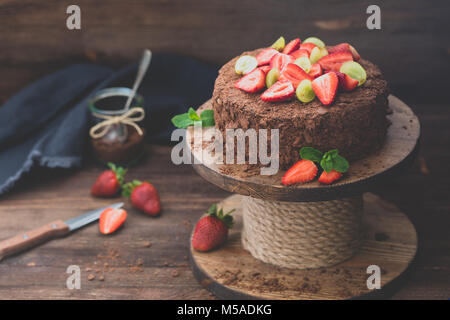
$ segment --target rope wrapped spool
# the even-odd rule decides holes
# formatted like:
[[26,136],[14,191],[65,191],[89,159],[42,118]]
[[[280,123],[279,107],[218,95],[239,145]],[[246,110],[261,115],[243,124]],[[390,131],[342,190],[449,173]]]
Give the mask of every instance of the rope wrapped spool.
[[359,249],[361,238],[361,225],[363,210],[363,203],[362,196],[329,201],[309,202],[290,202],[270,201],[249,197],[243,197],[243,226],[242,241],[243,247],[247,250],[256,258],[264,262],[283,267],[299,269],[326,267],[337,264],[351,257]]

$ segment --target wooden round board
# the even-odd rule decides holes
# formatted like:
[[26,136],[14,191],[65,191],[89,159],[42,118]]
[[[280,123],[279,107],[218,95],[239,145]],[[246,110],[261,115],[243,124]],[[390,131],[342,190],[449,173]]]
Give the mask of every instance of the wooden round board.
[[[369,190],[371,185],[375,182],[379,182],[381,178],[385,178],[410,165],[418,148],[418,143],[420,135],[420,125],[418,119],[407,105],[397,98],[389,95],[389,105],[393,112],[388,117],[392,123],[389,128],[384,146],[377,152],[368,157],[351,163],[350,168],[343,179],[331,185],[322,185],[316,181],[304,184],[287,187],[281,184],[281,178],[285,171],[281,170],[276,174],[271,176],[258,175],[243,177],[224,173],[217,164],[205,164],[200,160],[202,151],[192,147],[191,143],[187,143],[197,162],[193,166],[197,173],[208,181],[230,192],[246,195],[268,200],[293,201],[323,201],[355,195]],[[193,136],[193,130],[191,126],[187,131],[186,141],[190,142]],[[208,101],[198,110],[210,109],[212,103]]]
[[367,193],[364,197],[365,214],[363,219],[364,233],[364,242],[359,252],[349,260],[332,267],[316,269],[295,270],[283,268],[264,263],[252,257],[250,253],[242,248],[240,239],[242,226],[241,195],[235,195],[228,197],[219,204],[226,211],[235,208],[233,215],[235,219],[235,225],[230,231],[229,237],[225,245],[214,251],[206,253],[196,252],[191,246],[190,253],[190,260],[195,275],[201,285],[222,299],[347,299],[359,297],[372,293],[383,293],[383,290],[367,289],[367,279],[372,275],[367,273],[368,266],[373,265],[379,266],[381,270],[381,289],[401,275],[412,261],[416,253],[417,247],[417,235],[414,227],[407,217],[396,207],[373,194]]

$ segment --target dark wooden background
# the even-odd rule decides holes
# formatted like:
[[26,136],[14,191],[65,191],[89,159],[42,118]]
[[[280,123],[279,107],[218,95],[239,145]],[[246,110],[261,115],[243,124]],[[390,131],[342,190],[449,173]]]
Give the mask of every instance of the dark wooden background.
[[[424,1],[414,0],[380,1],[376,3],[381,7],[382,29],[370,31],[366,27],[366,9],[371,1],[231,0],[224,1],[204,0],[179,0],[121,1],[78,0],[82,17],[82,31],[66,29],[66,8],[73,2],[57,0],[2,0],[0,6],[0,103],[27,84],[43,75],[74,62],[87,60],[102,64],[120,66],[138,58],[143,48],[189,55],[214,64],[221,64],[244,50],[265,46],[282,34],[288,39],[316,35],[328,43],[350,42],[358,49],[361,55],[379,65],[387,78],[393,93],[409,104],[420,118],[422,126],[422,142],[420,156],[415,166],[407,174],[373,190],[397,205],[410,216],[418,231],[420,247],[417,259],[405,281],[394,290],[393,298],[429,298],[448,299],[450,295],[450,147],[450,110],[448,106],[450,65],[450,6],[448,0]],[[171,237],[164,233],[159,240],[156,236],[150,240],[163,245],[151,246],[155,256],[146,256],[144,263],[151,265],[142,278],[132,280],[136,288],[127,287],[123,278],[114,280],[110,290],[102,290],[89,282],[90,291],[70,294],[61,290],[63,285],[47,275],[66,266],[74,253],[80,254],[74,261],[87,267],[101,250],[99,242],[87,252],[80,250],[99,236],[93,231],[80,231],[75,242],[66,239],[0,263],[0,298],[40,298],[44,297],[81,298],[139,297],[144,298],[203,298],[209,296],[194,280],[184,260],[187,250],[188,228],[180,227],[184,217],[192,223],[210,203],[220,200],[226,193],[204,182],[188,166],[176,167],[166,160],[171,149],[157,149],[151,164],[135,172],[136,177],[146,174],[157,183],[166,202],[168,220],[159,220],[182,244],[170,242]],[[34,215],[47,219],[61,218],[51,214],[68,203],[73,206],[84,202],[94,204],[85,191],[101,168],[89,166],[85,170],[73,173],[33,173],[8,194],[0,198],[1,222],[1,238],[13,235],[23,227],[20,221],[32,221],[32,227],[41,222],[33,219]],[[166,250],[171,256],[167,265],[160,250]],[[138,228],[140,240],[146,238],[146,228]],[[64,262],[54,263],[53,254],[60,255]],[[180,276],[171,275],[174,266],[179,270]],[[145,280],[151,288],[138,288]],[[37,263],[38,268],[26,267],[29,262]],[[118,236],[129,239],[125,230]],[[76,211],[69,211],[65,213],[68,217]],[[120,240],[108,240],[112,245]]]
[[392,90],[409,103],[421,101],[425,103],[442,101],[448,97],[447,87],[450,73],[450,7],[447,0],[401,0],[376,2],[381,8],[381,30],[368,30],[366,26],[366,10],[371,1],[347,1],[337,0],[315,1],[293,0],[229,0],[225,1],[211,0],[110,0],[106,1],[80,0],[75,2],[81,7],[82,29],[69,31],[66,27],[66,9],[71,1],[51,0],[38,1],[30,0],[3,0],[0,5],[0,43],[1,87],[16,90],[30,81],[63,65],[86,57],[99,62],[120,63],[138,58],[145,47],[158,51],[165,51],[188,55],[216,64],[221,64],[245,50],[269,45],[282,34],[288,39],[316,35],[329,44],[351,42],[363,56],[379,65],[389,80]]

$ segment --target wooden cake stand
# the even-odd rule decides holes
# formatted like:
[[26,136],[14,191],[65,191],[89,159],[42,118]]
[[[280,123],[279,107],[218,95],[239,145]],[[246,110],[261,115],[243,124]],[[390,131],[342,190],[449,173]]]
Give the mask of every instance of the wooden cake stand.
[[[343,179],[331,185],[321,185],[317,181],[288,187],[281,185],[282,170],[273,176],[248,176],[229,174],[218,165],[201,163],[200,151],[193,144],[187,143],[196,161],[194,168],[198,174],[208,181],[235,194],[218,203],[226,211],[234,209],[235,224],[226,243],[212,252],[202,253],[190,248],[190,259],[195,276],[203,286],[221,299],[346,299],[359,297],[380,290],[368,289],[367,280],[373,273],[368,271],[368,266],[375,265],[381,269],[381,288],[400,276],[407,268],[415,256],[417,248],[417,234],[410,220],[392,204],[371,193],[365,193],[376,183],[383,182],[411,164],[417,151],[420,134],[420,127],[418,119],[407,105],[394,96],[389,96],[389,103],[392,113],[388,117],[392,123],[388,130],[385,144],[377,153],[353,163]],[[193,131],[191,127],[185,136],[188,143],[193,137]],[[207,101],[199,110],[211,109],[211,102]]]

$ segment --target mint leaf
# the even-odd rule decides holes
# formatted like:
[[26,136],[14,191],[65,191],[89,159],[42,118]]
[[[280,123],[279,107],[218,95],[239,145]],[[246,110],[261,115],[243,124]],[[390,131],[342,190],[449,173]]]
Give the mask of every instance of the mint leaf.
[[333,160],[329,159],[328,159],[324,156],[320,162],[320,164],[324,171],[328,172],[327,173],[333,170]]
[[343,157],[339,155],[336,155],[333,160],[333,169],[339,172],[343,173],[347,171],[349,167],[349,164],[347,160]]
[[202,127],[210,127],[215,126],[214,118],[210,119],[202,119]]
[[188,113],[189,118],[195,121],[197,121],[201,120],[197,113],[196,112],[193,108],[189,108]]
[[201,113],[200,117],[202,122],[202,126],[204,127],[208,127],[215,126],[214,117],[214,111],[212,110],[205,110]]
[[174,116],[171,120],[175,127],[180,128],[186,128],[194,125],[196,121],[202,121],[202,127],[210,127],[215,125],[214,118],[214,110],[204,110],[199,116],[193,108],[189,108],[188,112]]
[[335,149],[331,150],[327,152],[326,152],[324,156],[329,157],[331,159],[332,159],[337,156],[339,151],[337,150],[339,149]]
[[201,119],[214,118],[214,111],[209,109],[207,110],[202,111],[202,112],[200,116]]
[[319,151],[311,147],[302,147],[300,150],[300,154],[301,158],[315,162],[320,162],[323,156],[323,154]]
[[343,173],[347,171],[349,167],[349,164],[347,160],[343,157],[338,154],[339,151],[336,149],[328,151],[324,154],[320,162],[320,164],[324,171],[329,172],[332,170]]
[[175,127],[180,128],[186,128],[189,126],[195,125],[194,124],[194,120],[193,120],[189,117],[188,113],[183,113],[185,114],[180,114],[173,117],[171,120]]

